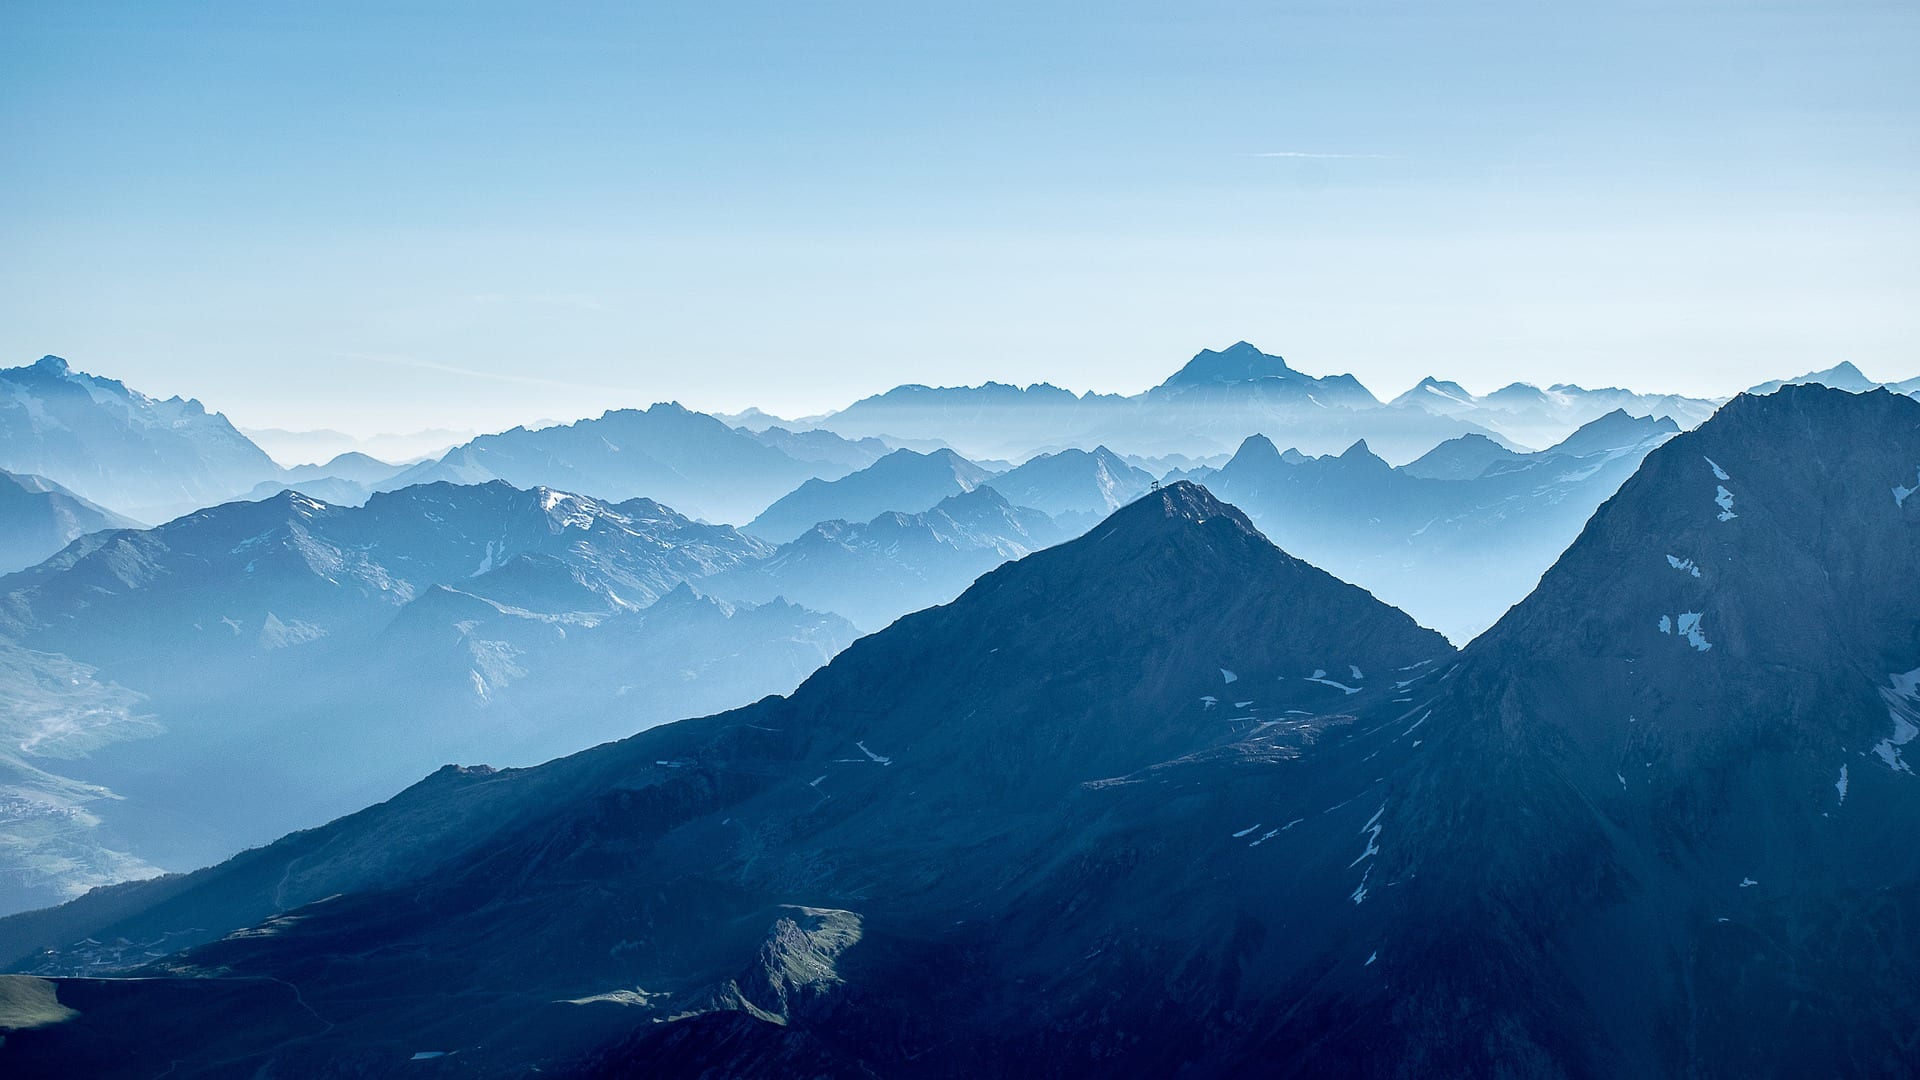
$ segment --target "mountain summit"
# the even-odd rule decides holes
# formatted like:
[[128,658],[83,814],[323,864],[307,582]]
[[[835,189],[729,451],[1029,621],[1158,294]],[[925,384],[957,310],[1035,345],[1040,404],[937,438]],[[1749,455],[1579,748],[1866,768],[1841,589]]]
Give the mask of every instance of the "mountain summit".
[[1233,383],[1269,378],[1302,377],[1278,355],[1268,354],[1246,341],[1240,341],[1222,350],[1203,349],[1161,385],[1166,386]]
[[1251,392],[1261,397],[1320,407],[1373,408],[1381,404],[1350,374],[1322,377],[1309,376],[1292,369],[1282,357],[1265,353],[1243,340],[1221,351],[1202,350],[1176,373],[1146,395],[1151,399],[1200,394],[1210,397]]

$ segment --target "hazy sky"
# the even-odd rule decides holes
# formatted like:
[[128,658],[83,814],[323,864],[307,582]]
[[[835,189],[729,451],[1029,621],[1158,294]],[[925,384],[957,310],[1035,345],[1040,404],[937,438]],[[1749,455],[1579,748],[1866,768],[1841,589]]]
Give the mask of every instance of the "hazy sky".
[[1384,398],[1431,372],[1483,391],[1516,379],[1715,393],[1849,359],[1877,377],[1920,375],[1920,8],[1912,3],[1483,3],[1472,0],[1233,4],[402,3],[7,3],[0,16],[0,367],[54,353],[152,392],[197,395],[243,424],[376,430],[490,428],[672,398],[703,408],[819,411],[901,382],[1049,381],[1076,389],[1138,391],[1200,349],[1246,338],[1316,374],[1350,370]]

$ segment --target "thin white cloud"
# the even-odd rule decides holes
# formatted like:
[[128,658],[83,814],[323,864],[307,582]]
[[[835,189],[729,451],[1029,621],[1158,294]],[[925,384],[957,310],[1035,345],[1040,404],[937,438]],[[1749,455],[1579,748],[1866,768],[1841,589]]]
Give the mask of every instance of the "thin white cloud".
[[1401,155],[1365,153],[1342,153],[1299,151],[1274,151],[1237,154],[1236,156],[1258,158],[1321,159],[1384,160],[1399,159]]

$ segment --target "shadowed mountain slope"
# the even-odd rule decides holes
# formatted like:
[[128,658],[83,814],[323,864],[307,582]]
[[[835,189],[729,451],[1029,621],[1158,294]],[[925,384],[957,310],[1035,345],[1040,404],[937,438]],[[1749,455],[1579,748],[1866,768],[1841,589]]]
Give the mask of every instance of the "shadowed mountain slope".
[[[192,876],[102,891],[61,909],[0,921],[15,968],[59,977],[13,995],[79,1013],[9,1034],[0,1061],[25,1074],[53,1063],[105,1071],[401,1071],[413,1054],[445,1052],[462,1073],[714,1073],[1659,1076],[1901,1074],[1911,1060],[1920,857],[1905,838],[1920,801],[1907,753],[1920,725],[1920,402],[1798,386],[1732,402],[1710,422],[1655,449],[1523,602],[1460,655],[1399,613],[1271,547],[1240,514],[1187,483],[1145,496],[1084,536],[988,574],[958,599],[860,641],[789,697],[665,727],[528,771],[444,770],[388,803]],[[259,990],[217,1039],[180,1040],[181,1023],[242,986]],[[96,962],[199,943],[119,981],[72,978]]]

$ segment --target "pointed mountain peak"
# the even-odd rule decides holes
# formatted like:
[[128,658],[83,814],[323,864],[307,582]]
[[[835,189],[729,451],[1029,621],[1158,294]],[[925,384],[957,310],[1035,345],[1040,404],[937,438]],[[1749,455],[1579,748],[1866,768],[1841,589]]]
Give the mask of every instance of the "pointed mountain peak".
[[696,605],[710,603],[709,598],[686,581],[681,581],[663,595],[649,607],[665,607]]
[[1400,467],[1399,471],[1407,475],[1425,479],[1464,480],[1481,476],[1496,462],[1512,459],[1520,456],[1482,433],[1470,432],[1442,442],[1416,460]]
[[1365,439],[1360,439],[1340,455],[1338,460],[1349,463],[1378,463],[1383,466],[1387,463],[1372,452]]
[[52,376],[64,376],[70,373],[71,369],[67,361],[59,356],[48,354],[40,358],[36,363],[32,365],[32,369],[40,374]]
[[1280,356],[1265,353],[1249,343],[1241,341],[1223,350],[1203,350],[1161,385],[1168,386],[1233,383],[1270,378],[1284,378],[1298,375]]
[[1205,487],[1192,481],[1182,480],[1153,491],[1116,511],[1107,519],[1107,532],[1137,529],[1162,529],[1166,522],[1201,524],[1220,519],[1228,520],[1239,530],[1250,535],[1260,535],[1247,517],[1237,508],[1218,499]]
[[1811,372],[1789,379],[1771,380],[1749,388],[1747,393],[1758,395],[1770,394],[1786,386],[1814,384],[1852,392],[1866,392],[1882,384],[1864,375],[1852,362],[1844,361],[1825,370]]
[[1227,468],[1267,463],[1282,460],[1282,455],[1274,443],[1263,434],[1256,434],[1247,436],[1228,463]]
[[1397,405],[1443,405],[1449,403],[1459,406],[1472,406],[1475,402],[1474,396],[1458,383],[1430,375],[1423,378],[1413,387],[1392,401]]
[[1670,417],[1633,416],[1622,408],[1618,408],[1583,425],[1565,439],[1543,452],[1579,456],[1631,447],[1650,439],[1677,433],[1680,426]]
[[977,513],[983,510],[1011,508],[1012,504],[995,488],[988,484],[978,486],[969,491],[948,496],[935,505],[929,512],[958,512]]

